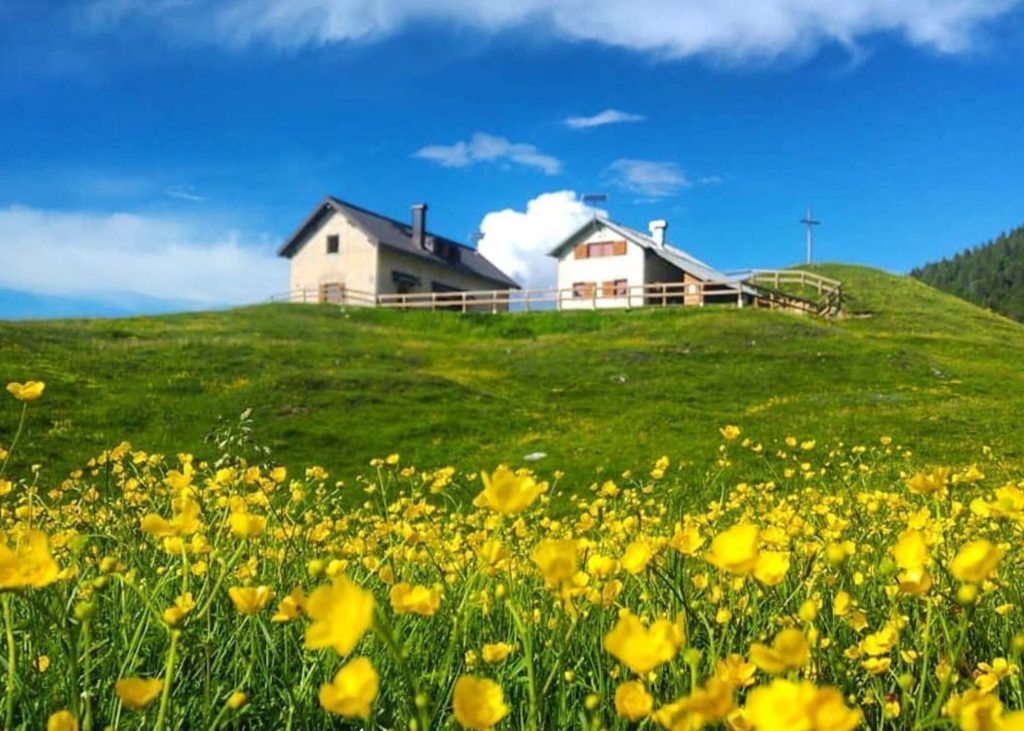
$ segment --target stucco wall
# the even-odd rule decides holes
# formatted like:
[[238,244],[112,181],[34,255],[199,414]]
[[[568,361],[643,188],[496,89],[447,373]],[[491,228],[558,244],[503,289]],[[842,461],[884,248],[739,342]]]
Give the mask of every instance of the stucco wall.
[[[575,258],[574,247],[568,248],[558,260],[557,283],[560,290],[572,290],[574,282],[593,282],[596,286],[596,298],[572,299],[568,293],[563,293],[562,309],[581,309],[625,307],[629,304],[639,305],[643,302],[638,289],[630,304],[625,297],[603,297],[602,283],[626,278],[628,286],[644,284],[645,271],[645,249],[631,242],[627,242],[626,254],[580,259]],[[624,240],[622,236],[602,225],[577,244]]]
[[[314,297],[322,284],[343,284],[346,290],[358,292],[373,292],[377,284],[377,247],[360,229],[353,225],[341,214],[334,212],[323,224],[308,237],[291,259],[290,286],[292,290],[311,290]],[[327,237],[333,234],[339,235],[339,251],[335,254],[328,254],[326,250]]]

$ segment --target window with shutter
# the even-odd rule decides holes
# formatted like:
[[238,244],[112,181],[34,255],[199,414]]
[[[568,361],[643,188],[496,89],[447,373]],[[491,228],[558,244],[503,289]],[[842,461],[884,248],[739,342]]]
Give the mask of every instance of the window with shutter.
[[589,252],[587,244],[581,244],[575,247],[575,259],[583,259],[588,258],[588,254]]
[[602,297],[614,297],[616,294],[616,281],[605,281],[602,285]]
[[623,240],[614,242],[613,255],[625,255],[627,252],[627,242]]

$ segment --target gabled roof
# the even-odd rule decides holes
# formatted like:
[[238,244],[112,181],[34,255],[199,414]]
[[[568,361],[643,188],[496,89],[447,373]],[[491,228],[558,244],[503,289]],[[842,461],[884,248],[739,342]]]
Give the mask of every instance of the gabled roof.
[[612,221],[601,216],[596,215],[549,252],[548,256],[559,257],[566,248],[574,243],[585,234],[600,226],[609,228],[633,243],[649,251],[654,255],[704,281],[726,282],[730,277],[682,250],[668,244],[660,245],[648,236],[632,228]]
[[[351,204],[331,196],[326,196],[278,250],[278,256],[291,258],[307,240],[309,235],[319,227],[324,217],[335,212],[341,214],[380,245],[395,251],[427,260],[454,271],[482,278],[499,285],[519,289],[518,284],[475,249],[450,239],[426,232],[424,237],[433,244],[433,251],[425,250],[413,242],[411,224],[399,221]],[[458,261],[453,261],[443,257],[440,253],[444,247],[455,247],[458,252]]]

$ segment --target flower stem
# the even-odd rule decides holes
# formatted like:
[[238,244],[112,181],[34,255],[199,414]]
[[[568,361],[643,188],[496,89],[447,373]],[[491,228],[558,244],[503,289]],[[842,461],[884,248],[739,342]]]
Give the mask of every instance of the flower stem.
[[384,641],[395,660],[409,688],[411,695],[413,716],[416,722],[416,731],[429,731],[428,705],[421,697],[418,685],[409,667],[408,656],[403,650],[391,626],[379,612],[374,627],[377,633]]
[[532,649],[532,638],[526,631],[525,624],[510,600],[506,605],[522,642],[524,651],[524,658],[526,666],[528,684],[529,716],[527,727],[532,731],[536,731],[538,711],[537,691]]
[[4,474],[10,461],[23,430],[26,420],[27,415],[28,403],[24,402],[18,426],[13,439],[7,451],[7,453],[2,464],[0,464],[0,478]]
[[170,645],[168,651],[166,660],[164,680],[158,715],[155,727],[155,731],[163,731],[167,718],[171,688],[176,659],[176,655],[177,643],[180,636],[180,630],[172,630],[170,636]]
[[7,646],[7,685],[5,693],[4,730],[9,731],[13,728],[13,719],[16,673],[16,649],[13,628],[13,622],[10,593],[4,592],[0,597],[2,604]]

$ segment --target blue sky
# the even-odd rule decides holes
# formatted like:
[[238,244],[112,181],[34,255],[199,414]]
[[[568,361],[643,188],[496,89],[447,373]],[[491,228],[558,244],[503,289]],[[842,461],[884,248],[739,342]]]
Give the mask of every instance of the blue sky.
[[485,251],[530,284],[550,281],[554,264],[541,253],[585,212],[577,196],[602,191],[610,216],[643,229],[651,218],[668,218],[671,242],[723,269],[782,266],[801,259],[804,235],[797,221],[808,204],[824,222],[817,233],[820,258],[869,264],[897,271],[955,252],[1024,222],[1024,4],[1011,0],[765,0],[761,3],[649,0],[642,2],[395,0],[88,0],[68,4],[2,0],[0,9],[0,291],[0,314],[47,313],[46,298],[61,297],[61,311],[97,312],[99,301],[117,302],[117,312],[255,301],[286,287],[286,264],[272,252],[325,193],[401,218],[420,199],[430,203],[430,229],[463,240],[483,228]]

